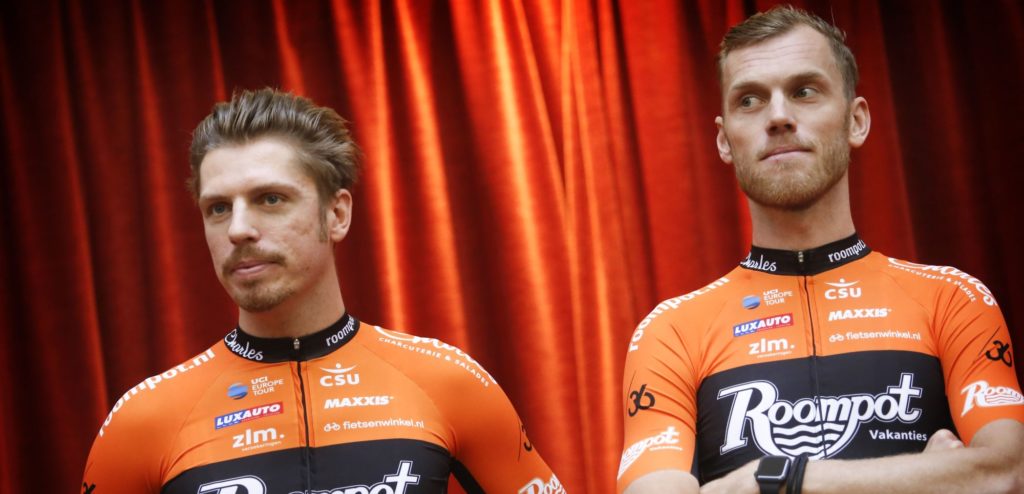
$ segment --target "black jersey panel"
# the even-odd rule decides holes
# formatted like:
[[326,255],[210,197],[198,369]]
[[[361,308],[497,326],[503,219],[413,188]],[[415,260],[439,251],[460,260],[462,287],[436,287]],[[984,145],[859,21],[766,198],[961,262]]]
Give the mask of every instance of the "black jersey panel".
[[310,450],[312,486],[305,486],[307,475],[303,467],[306,447],[249,456],[189,469],[166,484],[161,492],[165,494],[307,494],[321,494],[374,492],[399,494],[446,493],[452,458],[445,449],[429,442],[404,439],[387,439],[320,447]]
[[896,351],[869,351],[822,357],[812,357],[756,364],[727,370],[710,376],[703,381],[698,392],[697,450],[702,482],[713,480],[752,460],[766,455],[807,456],[813,459],[836,458],[853,459],[922,451],[932,433],[941,428],[953,429],[940,362],[936,357],[916,352]]

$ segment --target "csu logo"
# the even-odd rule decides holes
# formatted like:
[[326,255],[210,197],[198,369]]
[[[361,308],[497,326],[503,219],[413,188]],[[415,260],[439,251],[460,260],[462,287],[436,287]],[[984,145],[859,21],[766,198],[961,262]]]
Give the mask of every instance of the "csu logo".
[[835,283],[826,282],[826,284],[834,288],[827,289],[824,294],[825,298],[829,300],[834,300],[850,298],[860,298],[862,294],[861,288],[856,286],[860,281],[846,282],[843,278],[839,278],[839,282]]
[[346,368],[342,368],[340,364],[336,364],[335,369],[319,368],[328,374],[321,377],[319,381],[320,385],[326,387],[330,387],[350,385],[357,385],[360,381],[360,377],[358,373],[350,373],[356,366]]
[[260,478],[253,476],[243,476],[230,479],[217,481],[200,485],[196,494],[266,494],[266,485]]

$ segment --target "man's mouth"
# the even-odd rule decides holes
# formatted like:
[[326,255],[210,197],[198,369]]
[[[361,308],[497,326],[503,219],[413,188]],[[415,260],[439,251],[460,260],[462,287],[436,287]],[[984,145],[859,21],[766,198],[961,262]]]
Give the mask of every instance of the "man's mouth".
[[788,145],[786,146],[779,146],[771,149],[767,152],[762,154],[761,160],[767,160],[771,158],[777,158],[809,152],[809,148],[803,146],[793,145]]

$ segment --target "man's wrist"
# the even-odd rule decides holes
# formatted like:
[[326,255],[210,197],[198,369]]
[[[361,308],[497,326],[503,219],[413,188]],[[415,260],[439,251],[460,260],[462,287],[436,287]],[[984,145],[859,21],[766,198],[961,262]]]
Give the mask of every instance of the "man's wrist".
[[760,459],[758,466],[754,474],[755,480],[757,483],[761,494],[780,494],[783,492],[782,487],[792,478],[793,466],[793,460],[785,456],[767,456]]

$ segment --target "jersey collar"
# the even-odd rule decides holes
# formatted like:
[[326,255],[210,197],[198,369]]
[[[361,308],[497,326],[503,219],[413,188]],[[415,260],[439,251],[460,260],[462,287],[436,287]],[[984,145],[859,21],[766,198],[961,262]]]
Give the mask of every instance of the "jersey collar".
[[323,356],[341,347],[355,337],[360,325],[359,321],[346,313],[337,322],[318,332],[297,338],[263,338],[250,335],[238,326],[224,337],[224,343],[230,351],[241,357],[255,362],[270,363],[288,361],[304,361]]
[[770,249],[752,246],[749,254],[739,265],[745,268],[772,274],[787,275],[813,275],[830,270],[866,256],[872,251],[855,233],[849,237],[816,248],[799,251],[793,251],[774,249]]

